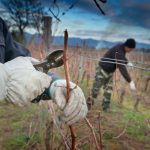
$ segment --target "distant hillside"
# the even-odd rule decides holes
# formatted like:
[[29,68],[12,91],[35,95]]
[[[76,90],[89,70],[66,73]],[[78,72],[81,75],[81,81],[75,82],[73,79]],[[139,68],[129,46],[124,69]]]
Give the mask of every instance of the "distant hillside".
[[[78,46],[76,45],[81,46],[86,45],[93,48],[96,48],[96,46],[98,43],[98,41],[93,39],[83,39],[74,37],[70,37],[68,41],[70,47],[71,46]],[[62,36],[56,36],[58,37],[54,37],[53,40],[53,44],[56,45],[63,45],[64,41],[62,40],[64,40]]]
[[[81,46],[86,45],[92,48],[97,48],[95,49],[104,48],[109,48],[116,44],[116,43],[120,43],[118,42],[112,42],[103,40],[87,39],[83,39],[74,37],[70,37],[68,42],[69,44],[69,46],[78,46],[76,45]],[[33,40],[36,43],[40,43],[42,39],[40,38],[42,37],[37,34],[35,35],[34,36],[28,33],[26,33],[25,36],[26,40],[29,41]],[[55,45],[63,45],[64,42],[62,41],[64,40],[62,36],[55,36],[54,38],[53,36],[52,44]],[[140,43],[138,42],[136,47],[140,49],[142,48],[144,49],[148,49],[150,52],[150,44],[142,43]]]

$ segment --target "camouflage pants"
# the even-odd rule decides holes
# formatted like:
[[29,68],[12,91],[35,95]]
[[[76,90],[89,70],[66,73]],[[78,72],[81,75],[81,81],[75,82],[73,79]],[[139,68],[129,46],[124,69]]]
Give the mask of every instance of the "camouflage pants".
[[103,70],[99,65],[96,69],[96,73],[95,78],[93,85],[92,92],[91,94],[92,98],[96,98],[98,96],[100,88],[103,87],[104,91],[104,97],[102,102],[102,106],[103,110],[107,110],[109,108],[111,97],[111,95],[113,87],[113,75],[114,74],[110,73],[109,74]]

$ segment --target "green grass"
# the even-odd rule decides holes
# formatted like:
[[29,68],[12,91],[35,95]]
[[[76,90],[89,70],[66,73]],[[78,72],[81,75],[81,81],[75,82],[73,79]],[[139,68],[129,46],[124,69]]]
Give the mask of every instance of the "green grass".
[[[23,147],[30,141],[30,143],[40,143],[42,138],[41,133],[36,132],[36,130],[34,131],[35,127],[36,129],[37,127],[39,132],[41,128],[38,127],[43,124],[41,124],[38,119],[40,118],[39,113],[39,106],[37,105],[33,105],[30,107],[21,107],[23,108],[12,106],[14,105],[8,105],[4,103],[0,103],[0,136],[2,139],[2,143],[0,143],[1,144],[7,149],[10,150],[15,149],[17,150]],[[31,133],[30,138],[29,136],[29,127],[32,122]]]
[[37,133],[34,134],[29,137],[28,135],[22,134],[21,132],[17,134],[15,133],[10,137],[9,137],[7,142],[8,146],[7,144],[8,149],[17,149],[17,148],[21,149],[30,144],[31,145],[35,144],[36,143],[41,143],[42,140],[39,134]]
[[26,145],[29,140],[29,138],[25,135],[19,134],[21,135],[13,135],[8,139],[8,143],[9,147],[15,148],[18,147],[22,148],[22,147]]
[[[123,130],[127,123],[127,125],[125,135],[130,137],[132,139],[139,142],[145,142],[149,143],[150,137],[149,132],[150,132],[147,125],[147,120],[150,120],[150,109],[145,108],[145,107],[142,102],[144,101],[141,101],[138,106],[139,112],[133,110],[135,101],[134,101],[130,95],[125,95],[125,99],[122,106],[119,106],[118,103],[118,93],[114,93],[112,97],[113,99],[111,102],[111,106],[112,110],[111,114],[106,114],[104,115],[108,118],[107,119],[106,121],[102,123],[104,130],[109,131],[104,133],[103,138],[104,139],[109,141],[110,140],[117,134],[116,132]],[[86,84],[86,82],[84,82],[80,85],[85,92],[86,98],[88,94],[89,96],[88,90],[89,90]],[[102,99],[100,94],[100,96],[97,99],[95,104],[94,109],[100,109],[99,102],[100,104],[99,100]],[[109,124],[112,124],[116,127],[114,128],[109,127]],[[90,83],[89,87],[91,87],[92,86],[92,82],[88,82]],[[98,107],[97,105],[98,103]]]
[[147,117],[144,115],[138,112],[129,111],[125,111],[125,112],[124,116],[125,120],[129,120],[129,126],[127,128],[127,133],[133,137],[141,141],[149,140],[148,139],[148,137],[146,135],[148,131],[148,128],[146,122]]

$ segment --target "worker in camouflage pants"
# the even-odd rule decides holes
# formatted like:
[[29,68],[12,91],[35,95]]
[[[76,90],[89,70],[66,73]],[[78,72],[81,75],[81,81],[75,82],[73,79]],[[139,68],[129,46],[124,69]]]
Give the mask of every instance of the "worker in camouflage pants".
[[87,99],[87,105],[89,110],[94,103],[94,99],[96,99],[98,95],[100,88],[103,87],[104,89],[104,95],[102,105],[103,110],[105,111],[109,110],[110,105],[111,95],[113,87],[113,74],[116,70],[118,68],[120,72],[126,81],[129,83],[131,90],[136,90],[136,88],[133,80],[131,80],[131,78],[127,70],[126,65],[131,67],[131,63],[129,62],[128,61],[126,57],[125,58],[126,53],[130,52],[135,48],[136,44],[135,40],[133,39],[127,39],[124,43],[118,44],[107,51],[103,57],[99,62],[98,66],[96,69],[96,73],[95,78],[91,92],[91,94]]
[[[99,65],[96,69],[96,73],[95,78],[93,85],[91,96],[90,98],[89,96],[87,103],[92,103],[93,105],[94,103],[94,98],[98,98],[97,97],[99,93],[100,88],[103,87],[104,91],[104,95],[102,105],[104,111],[108,109],[106,108],[110,108],[109,107],[111,96],[112,91],[113,87],[113,74],[111,73],[109,74],[103,70]],[[90,104],[88,106],[89,108]]]
[[106,110],[108,107],[109,109],[109,107],[111,96],[112,91],[113,87],[113,75],[111,72],[110,74],[106,72],[100,67],[98,66],[96,69],[95,82],[94,80],[92,91],[92,97],[95,97],[95,99],[98,95],[100,88],[103,87],[104,91],[104,96],[102,104],[103,110]]

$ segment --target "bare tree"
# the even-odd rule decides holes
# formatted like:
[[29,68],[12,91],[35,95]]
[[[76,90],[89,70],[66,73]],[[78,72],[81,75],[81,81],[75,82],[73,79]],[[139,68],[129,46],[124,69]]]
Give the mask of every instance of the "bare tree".
[[10,20],[12,29],[14,30],[14,29],[18,31],[19,33],[19,38],[22,42],[24,35],[24,30],[28,27],[35,27],[38,31],[39,27],[39,21],[42,17],[43,10],[41,6],[41,4],[39,0],[7,0],[2,0],[1,2],[4,6],[6,8],[6,12],[5,13],[7,12],[8,14],[6,19],[9,20]]

